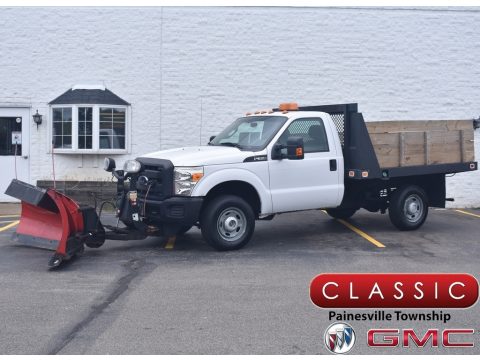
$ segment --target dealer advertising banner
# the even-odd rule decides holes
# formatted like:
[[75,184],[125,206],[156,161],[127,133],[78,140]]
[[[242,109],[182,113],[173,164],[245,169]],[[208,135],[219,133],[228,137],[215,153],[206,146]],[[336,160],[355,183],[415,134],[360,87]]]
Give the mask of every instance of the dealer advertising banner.
[[[311,298],[313,303],[321,308],[328,309],[328,320],[333,322],[325,331],[325,345],[327,350],[335,354],[344,354],[352,350],[356,344],[366,352],[381,350],[381,353],[389,353],[389,350],[399,351],[403,348],[432,349],[439,353],[455,349],[474,348],[476,330],[474,326],[450,326],[456,321],[452,319],[462,309],[467,311],[478,301],[478,281],[471,274],[423,273],[387,273],[344,274],[320,274],[311,283]],[[350,322],[358,324],[356,332]]]

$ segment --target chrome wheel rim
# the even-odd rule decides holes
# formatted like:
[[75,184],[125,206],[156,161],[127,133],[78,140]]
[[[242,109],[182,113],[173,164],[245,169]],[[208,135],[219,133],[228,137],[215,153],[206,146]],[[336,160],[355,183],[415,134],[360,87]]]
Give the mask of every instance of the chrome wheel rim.
[[218,218],[217,225],[217,230],[221,238],[226,241],[231,242],[236,241],[242,237],[246,231],[247,224],[245,215],[242,210],[234,207],[230,207],[222,211]]
[[410,195],[409,195],[405,201],[404,206],[404,214],[408,222],[414,223],[418,221],[422,217],[424,209],[423,201],[422,200],[418,195],[414,194]]

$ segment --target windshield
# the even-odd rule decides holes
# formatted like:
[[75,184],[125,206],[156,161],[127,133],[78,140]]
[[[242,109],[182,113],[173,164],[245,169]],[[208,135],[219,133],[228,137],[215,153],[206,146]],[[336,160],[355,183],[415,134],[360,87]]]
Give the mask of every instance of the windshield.
[[288,118],[287,117],[279,116],[251,116],[249,117],[243,117],[238,119],[230,125],[212,140],[208,145],[219,146],[229,146],[236,147],[242,150],[257,151],[264,149]]

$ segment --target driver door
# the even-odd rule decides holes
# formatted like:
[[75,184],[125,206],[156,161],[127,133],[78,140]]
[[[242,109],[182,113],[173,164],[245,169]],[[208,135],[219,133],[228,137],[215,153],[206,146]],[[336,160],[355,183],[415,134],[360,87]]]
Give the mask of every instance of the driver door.
[[318,117],[295,119],[278,139],[277,143],[285,145],[289,136],[301,136],[304,141],[304,160],[290,160],[286,159],[272,160],[270,152],[268,162],[269,166],[270,188],[273,206],[273,212],[282,212],[333,207],[337,207],[340,190],[338,167],[341,162],[337,157],[331,134],[326,131],[323,120]]

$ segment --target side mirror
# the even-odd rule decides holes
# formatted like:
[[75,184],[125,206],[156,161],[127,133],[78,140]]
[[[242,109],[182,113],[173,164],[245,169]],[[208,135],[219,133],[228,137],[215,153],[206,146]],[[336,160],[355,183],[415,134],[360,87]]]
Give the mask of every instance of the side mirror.
[[[303,138],[301,137],[292,136],[287,139],[287,144],[286,146],[279,143],[274,144],[272,150],[272,157],[271,155],[272,160],[280,160],[286,158],[290,160],[299,160],[304,158],[304,147]],[[282,149],[287,148],[287,155],[282,154]]]
[[278,143],[275,143],[273,146],[272,150],[272,154],[271,156],[272,160],[280,160],[284,158],[283,154],[281,152],[282,149],[285,148],[282,144]]
[[303,137],[293,136],[292,137],[288,137],[287,142],[287,159],[292,160],[297,160],[304,159],[304,146]]
[[213,135],[211,137],[210,135],[209,142],[210,142],[217,136]]
[[115,160],[107,157],[107,158],[104,159],[104,170],[108,172],[112,172],[114,171],[116,167]]

